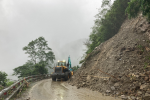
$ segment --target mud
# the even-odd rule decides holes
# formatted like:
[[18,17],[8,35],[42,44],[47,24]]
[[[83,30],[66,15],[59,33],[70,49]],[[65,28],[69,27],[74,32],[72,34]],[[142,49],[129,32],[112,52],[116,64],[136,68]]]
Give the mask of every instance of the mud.
[[121,100],[121,99],[113,97],[105,96],[104,97],[101,93],[94,91],[90,91],[92,90],[81,88],[83,89],[78,89],[74,86],[68,85],[66,82],[62,81],[57,81],[55,82],[50,79],[46,80],[44,80],[39,82],[32,87],[29,92],[29,94],[30,100]]

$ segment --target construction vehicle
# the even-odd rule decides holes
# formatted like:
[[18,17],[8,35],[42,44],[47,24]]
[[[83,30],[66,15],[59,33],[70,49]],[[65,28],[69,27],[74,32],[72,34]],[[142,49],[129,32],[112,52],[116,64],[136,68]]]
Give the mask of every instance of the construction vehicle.
[[62,79],[62,78],[67,81],[73,74],[73,72],[71,68],[71,60],[69,55],[68,60],[68,61],[67,65],[65,60],[61,61],[58,60],[57,64],[54,68],[54,71],[52,75],[50,76],[52,76],[52,80],[55,81],[57,80],[55,79]]

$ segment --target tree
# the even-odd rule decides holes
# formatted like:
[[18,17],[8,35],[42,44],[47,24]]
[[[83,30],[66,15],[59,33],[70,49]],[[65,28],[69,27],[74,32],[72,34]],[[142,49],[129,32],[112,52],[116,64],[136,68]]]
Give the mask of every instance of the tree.
[[49,48],[47,42],[44,38],[45,37],[40,37],[30,42],[29,43],[27,46],[23,47],[23,49],[25,52],[25,53],[29,55],[30,60],[28,60],[25,64],[14,69],[13,68],[14,72],[13,75],[18,75],[18,77],[26,77],[32,75],[43,74],[47,74],[48,72],[47,66],[48,67],[52,68],[51,67],[52,62],[53,64],[53,60],[55,60],[55,56],[54,53],[53,53],[51,48]]
[[25,77],[33,75],[43,74],[47,74],[48,73],[48,69],[46,68],[44,64],[38,64],[40,63],[34,64],[28,61],[27,63],[12,70],[14,70],[13,76],[14,75],[18,75],[18,78],[23,77]]
[[91,41],[88,39],[86,39],[83,43],[88,49],[90,47]]
[[51,48],[49,48],[47,42],[44,38],[45,37],[39,37],[39,38],[33,41],[29,42],[29,44],[27,46],[23,47],[23,49],[27,55],[28,54],[30,55],[27,57],[31,58],[30,61],[31,61],[35,64],[40,63],[42,63],[48,66],[48,68],[51,62],[52,64],[54,59],[55,61],[55,57],[54,53],[53,53]]
[[34,75],[34,73],[33,73],[35,69],[34,64],[30,61],[26,62],[25,64],[14,69],[12,70],[14,71],[13,75],[18,75],[18,78],[22,77],[31,76],[29,75]]
[[35,70],[33,72],[35,75],[40,74],[47,74],[48,72],[48,70],[44,65],[40,64],[35,64],[34,66]]
[[8,75],[4,72],[0,71],[0,85],[5,86],[6,86],[7,78]]
[[73,71],[77,71],[78,68],[80,68],[78,65],[73,67],[72,68]]
[[87,54],[88,54],[92,52],[95,48],[96,47],[98,46],[103,42],[109,39],[115,35],[119,30],[122,24],[126,18],[125,11],[126,7],[127,9],[128,3],[131,0],[115,0],[113,4],[111,6],[111,0],[103,0],[101,7],[101,9],[99,9],[99,13],[95,16],[96,18],[94,26],[92,27],[92,31],[90,35],[89,34],[89,38],[90,44],[86,45],[87,47],[86,55]]
[[128,2],[128,8],[127,6],[126,13],[127,13],[129,18],[133,18],[137,16],[140,11],[142,12],[142,14],[148,18],[149,21],[150,19],[150,0],[130,0],[129,4]]

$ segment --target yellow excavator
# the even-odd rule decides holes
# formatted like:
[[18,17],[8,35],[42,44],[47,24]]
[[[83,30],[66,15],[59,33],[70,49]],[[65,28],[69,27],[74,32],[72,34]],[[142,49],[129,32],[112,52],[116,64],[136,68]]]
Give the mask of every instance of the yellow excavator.
[[57,64],[54,68],[54,71],[52,75],[50,76],[52,76],[52,80],[55,81],[57,80],[55,79],[61,79],[62,78],[66,80],[67,81],[73,74],[73,72],[71,68],[71,60],[69,55],[68,60],[68,61],[67,65],[65,60],[61,61],[58,60]]

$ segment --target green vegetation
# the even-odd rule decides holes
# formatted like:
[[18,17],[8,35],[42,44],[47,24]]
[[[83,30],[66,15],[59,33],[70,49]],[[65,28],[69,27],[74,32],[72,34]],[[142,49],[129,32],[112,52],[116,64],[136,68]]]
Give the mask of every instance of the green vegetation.
[[137,16],[140,11],[142,12],[142,14],[148,18],[149,21],[150,19],[150,0],[130,0],[129,4],[128,2],[129,5],[126,10],[126,14],[127,13],[129,18],[133,18]]
[[7,78],[8,75],[4,72],[0,71],[0,85],[5,86],[6,86]]
[[86,60],[82,59],[84,60],[80,60],[79,63],[80,64],[81,64]]
[[[128,2],[128,8],[127,6],[126,13],[127,13],[129,18],[134,18],[138,16],[138,15],[140,11],[144,17],[145,15],[150,22],[150,0],[130,0],[129,4]],[[143,53],[144,51],[144,47],[140,45],[138,47]],[[144,68],[146,69],[148,65],[148,63],[144,63]],[[150,42],[148,41],[147,41],[148,43]]]
[[25,62],[27,63],[14,69],[12,70],[14,70],[14,74],[12,75],[19,75],[18,78],[23,77],[25,77],[29,75],[32,75],[33,72],[35,68],[34,69],[34,65],[31,61],[27,61],[29,62]]
[[8,78],[6,84],[7,87],[11,86],[14,82],[9,80]]
[[0,72],[0,90],[4,87],[1,87],[2,86],[6,86],[7,87],[13,84],[15,82],[13,82],[8,79],[7,78],[8,75],[4,72],[0,71]]
[[0,92],[3,88],[3,86],[0,86]]
[[54,53],[53,53],[51,48],[49,48],[47,42],[44,38],[45,37],[39,37],[39,38],[34,40],[34,41],[29,42],[29,44],[27,46],[23,47],[23,49],[25,52],[25,54],[28,54],[30,59],[31,60],[28,60],[25,64],[14,69],[12,70],[14,70],[14,74],[12,75],[18,75],[18,77],[25,77],[31,75],[43,74],[47,74],[48,72],[48,71],[47,67],[51,68],[51,64],[53,63],[53,60],[55,60],[55,56]]
[[[86,45],[87,49],[86,54],[90,54],[95,48],[96,47],[98,46],[103,42],[109,39],[115,35],[119,30],[122,24],[126,18],[127,16],[125,15],[125,11],[128,5],[128,2],[131,0],[115,0],[113,4],[111,6],[111,0],[103,0],[101,7],[101,9],[99,9],[99,13],[94,17],[96,17],[95,24],[92,28],[92,31],[90,35],[89,34],[89,39],[83,44]],[[83,60],[79,62],[81,63],[85,61],[83,61]]]
[[95,24],[92,28],[92,31],[89,37],[89,41],[87,41],[85,45],[87,46],[88,50],[86,51],[86,55],[87,54],[91,53],[94,49],[96,47],[102,43],[103,42],[109,39],[116,34],[119,30],[122,24],[126,17],[125,12],[126,7],[127,9],[128,3],[129,0],[118,0],[114,1],[113,5],[111,5],[110,1],[112,0],[103,0],[102,7],[101,5],[101,10],[99,10],[99,13],[94,17],[96,17]]
[[33,41],[29,42],[29,44],[27,46],[23,47],[23,50],[26,51],[25,54],[29,54],[30,61],[34,64],[40,63],[41,64],[45,64],[49,66],[48,64],[49,60],[50,62],[54,62],[52,61],[56,58],[55,57],[54,53],[53,53],[51,48],[49,48],[47,42],[44,38],[45,37],[39,37],[39,38]]
[[148,65],[148,63],[144,63],[144,68],[146,69]]
[[[115,0],[113,4],[111,6],[111,0],[103,0],[102,2],[101,9],[99,9],[99,13],[95,16],[96,18],[94,26],[92,27],[92,31],[90,35],[89,34],[89,39],[85,41],[84,46],[85,44],[87,48],[86,55],[91,53],[95,48],[95,47],[99,46],[102,42],[104,42],[114,36],[119,30],[122,24],[126,18],[127,17],[126,14],[130,18],[136,17],[140,11],[141,11],[144,16],[146,16],[150,21],[150,0]],[[84,59],[79,62],[82,63],[83,63],[85,59]]]
[[78,68],[80,68],[78,65],[73,67],[72,68],[73,71],[77,71]]

